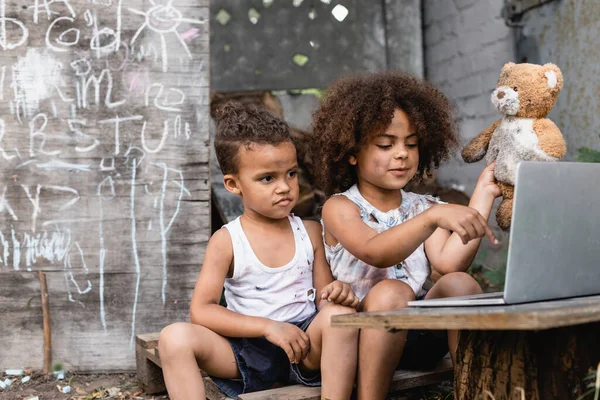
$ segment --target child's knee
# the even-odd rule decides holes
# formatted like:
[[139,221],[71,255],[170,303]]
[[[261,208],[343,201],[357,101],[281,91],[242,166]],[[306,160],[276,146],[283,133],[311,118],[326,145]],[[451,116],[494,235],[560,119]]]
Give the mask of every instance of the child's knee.
[[358,312],[354,308],[337,304],[331,303],[327,303],[320,311],[320,313],[325,313],[327,318],[332,316],[339,315],[352,314]]
[[444,292],[446,292],[448,296],[460,296],[465,295],[478,294],[483,292],[480,286],[472,276],[464,272],[456,272],[443,275],[437,283],[444,286]]
[[372,288],[363,301],[360,307],[360,311],[381,311],[405,308],[409,301],[415,300],[415,293],[409,285],[403,282],[396,280],[385,280],[378,283]]
[[341,305],[337,304],[329,303],[322,308],[319,312],[319,314],[322,314],[322,327],[323,331],[334,330],[337,335],[345,332],[350,335],[358,335],[358,329],[344,329],[336,328],[331,326],[331,316],[353,314],[357,312],[354,308]]
[[328,303],[319,311],[319,313],[322,329],[326,330],[333,329],[331,326],[331,317],[338,315],[352,314],[356,313],[356,309],[338,304]]
[[193,333],[190,324],[178,322],[167,326],[161,330],[158,343],[159,353],[162,359],[166,359],[171,357],[175,357],[180,354],[187,352],[192,351],[191,338]]

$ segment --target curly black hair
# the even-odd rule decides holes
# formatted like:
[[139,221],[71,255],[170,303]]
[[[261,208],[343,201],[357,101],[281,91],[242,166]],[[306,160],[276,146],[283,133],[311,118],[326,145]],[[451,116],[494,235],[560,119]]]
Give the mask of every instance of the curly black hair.
[[234,101],[229,101],[217,110],[215,114],[216,124],[216,131],[214,145],[217,158],[223,175],[238,173],[238,151],[241,146],[250,147],[254,144],[270,144],[276,146],[284,142],[292,142],[291,131],[287,123],[266,110],[251,104],[244,105]]
[[355,169],[348,161],[349,156],[356,153],[367,142],[369,137],[384,132],[390,125],[395,108],[402,109],[408,116],[418,136],[419,156],[419,164],[415,180],[420,180],[427,175],[452,153],[458,144],[458,134],[454,117],[454,107],[445,95],[426,81],[404,73],[395,71],[382,72],[343,77],[337,80],[327,88],[323,101],[313,115],[313,130],[312,155],[314,166],[314,175],[318,186],[328,194],[344,191],[351,187],[357,181]]

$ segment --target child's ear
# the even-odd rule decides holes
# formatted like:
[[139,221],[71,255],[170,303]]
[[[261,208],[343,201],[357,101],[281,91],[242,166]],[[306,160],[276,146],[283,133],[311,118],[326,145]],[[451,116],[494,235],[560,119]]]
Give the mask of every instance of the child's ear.
[[225,189],[230,192],[234,194],[239,195],[241,194],[241,192],[238,181],[236,176],[232,174],[228,174],[224,176],[223,180]]
[[357,159],[355,155],[351,155],[348,157],[348,161],[350,165],[356,166],[357,162]]

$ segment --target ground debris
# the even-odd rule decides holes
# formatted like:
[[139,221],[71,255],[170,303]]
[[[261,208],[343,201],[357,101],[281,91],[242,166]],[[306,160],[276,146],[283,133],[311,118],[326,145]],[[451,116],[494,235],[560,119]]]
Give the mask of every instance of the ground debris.
[[[22,384],[21,379],[15,379],[10,387],[4,390],[0,390],[0,400],[169,400],[167,393],[150,395],[146,393],[139,387],[134,373],[94,374],[75,374],[66,372],[63,380],[58,380],[54,374],[45,375],[37,371],[23,370],[31,379],[27,382]],[[388,400],[452,400],[452,382],[444,382],[439,385],[434,385],[429,387],[403,391],[391,396]],[[0,382],[8,378],[0,370]],[[62,393],[65,387],[71,387],[70,393]]]

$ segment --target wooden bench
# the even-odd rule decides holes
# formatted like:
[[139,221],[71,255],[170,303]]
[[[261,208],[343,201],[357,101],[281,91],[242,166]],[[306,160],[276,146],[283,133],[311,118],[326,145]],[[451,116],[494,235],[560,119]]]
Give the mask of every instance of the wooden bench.
[[455,400],[466,400],[488,398],[503,399],[524,398],[528,400],[547,399],[575,399],[586,391],[584,378],[599,366],[600,358],[600,295],[573,299],[542,302],[518,305],[432,308],[409,308],[401,310],[332,316],[332,326],[363,328],[377,328],[392,331],[402,329],[447,329],[460,330],[454,381]]
[[[166,391],[162,373],[161,364],[157,346],[159,334],[155,333],[136,335],[136,367],[137,377],[143,389],[150,395]],[[411,388],[424,386],[453,378],[453,370],[451,360],[447,357],[440,362],[432,371],[414,371],[400,370],[396,371],[389,392],[395,392]],[[292,385],[278,388],[240,395],[239,400],[274,400],[278,399],[297,400],[320,400],[320,387],[308,387],[300,385]],[[205,375],[204,380],[206,395],[209,400],[232,400],[219,391],[216,385],[209,377]]]

